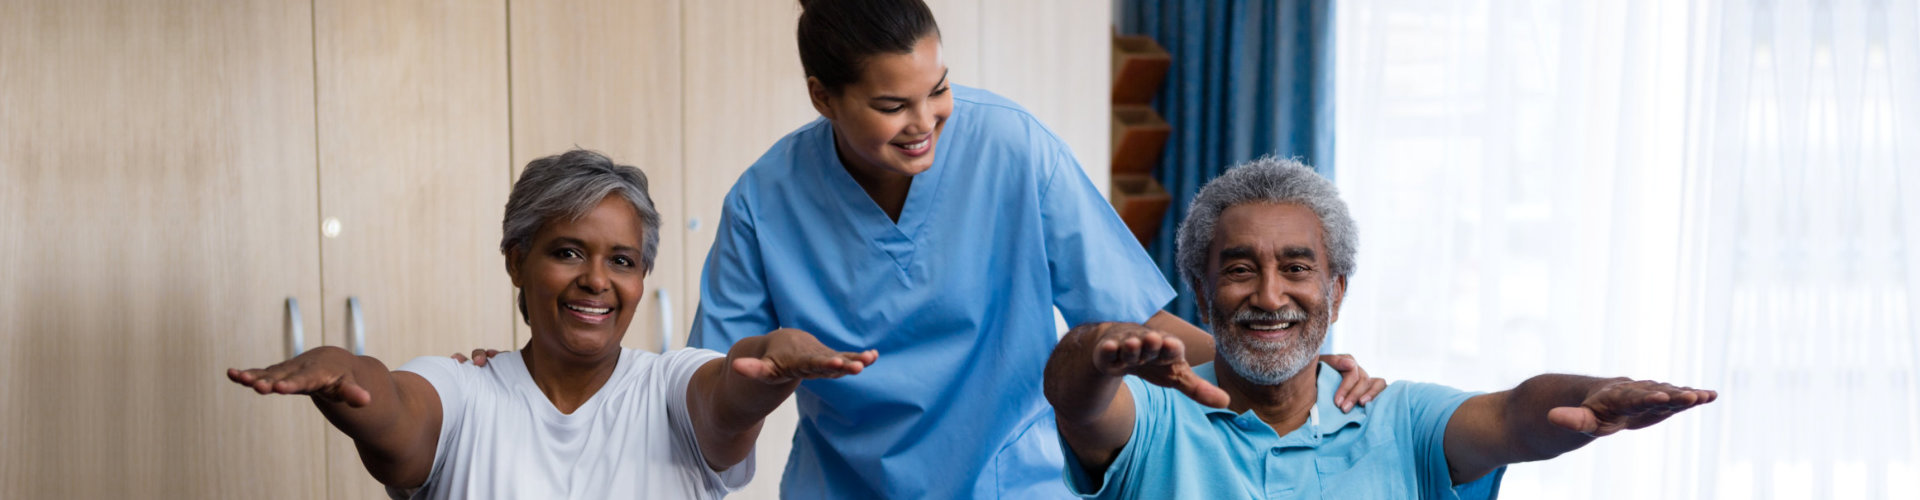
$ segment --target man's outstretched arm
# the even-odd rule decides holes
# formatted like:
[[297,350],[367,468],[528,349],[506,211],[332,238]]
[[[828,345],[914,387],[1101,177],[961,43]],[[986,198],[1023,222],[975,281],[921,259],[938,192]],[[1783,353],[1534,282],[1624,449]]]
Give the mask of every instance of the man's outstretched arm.
[[1533,377],[1512,390],[1476,396],[1461,404],[1449,421],[1445,433],[1445,452],[1454,485],[1468,483],[1506,464],[1550,459],[1618,431],[1649,427],[1677,413],[1715,400],[1718,393],[1650,381],[1549,374]]
[[1123,382],[1124,375],[1133,374],[1151,383],[1177,389],[1204,405],[1224,408],[1230,400],[1226,392],[1192,373],[1184,343],[1178,337],[1133,323],[1100,323],[1079,326],[1071,330],[1057,345],[1046,368],[1044,386],[1045,396],[1054,408],[1061,437],[1074,454],[1074,458],[1090,476],[1099,477],[1129,441],[1134,427],[1135,411],[1133,398]]

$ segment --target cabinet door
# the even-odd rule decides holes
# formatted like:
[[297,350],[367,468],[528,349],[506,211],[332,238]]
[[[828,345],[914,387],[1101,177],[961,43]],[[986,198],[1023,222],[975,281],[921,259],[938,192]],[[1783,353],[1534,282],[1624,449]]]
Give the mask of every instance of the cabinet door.
[[285,302],[299,298],[308,348],[318,344],[320,285],[315,188],[311,13],[304,2],[181,0],[143,2],[18,0],[0,3],[0,232],[0,456],[0,498],[315,498],[322,490],[322,419],[305,398],[261,396],[227,381],[224,369],[266,366],[289,356]]
[[[437,0],[433,1],[323,0],[314,2],[317,86],[320,216],[338,221],[338,234],[321,241],[326,343],[355,348],[354,325],[364,325],[364,352],[395,368],[418,356],[442,356],[479,347],[510,347],[515,311],[512,290],[498,246],[509,183],[506,6],[502,1]],[[327,433],[333,498],[376,498],[384,494],[361,465],[349,439],[336,432]],[[359,300],[358,319],[348,307],[349,297]]]
[[[663,328],[670,328],[668,341],[676,348],[685,344],[685,334],[695,298],[689,284],[701,263],[686,260],[682,244],[686,234],[682,160],[680,3],[676,2],[636,2],[629,0],[585,0],[565,2],[513,2],[510,11],[513,173],[515,179],[528,161],[579,147],[603,152],[618,163],[636,166],[648,176],[650,195],[661,217],[660,242],[652,271],[645,277],[645,293],[622,342],[625,347],[661,351]],[[524,322],[515,321],[515,346],[525,345],[529,336]],[[661,304],[673,307],[663,319]]]
[[[742,173],[782,136],[818,117],[809,100],[794,33],[800,11],[797,3],[789,0],[718,0],[686,3],[685,47],[686,165],[687,233],[683,243],[688,267],[689,299],[697,299],[700,275],[718,225],[725,195]],[[734,498],[769,499],[778,498],[778,486],[786,464],[798,416],[791,398],[767,418],[756,446],[756,477]],[[686,300],[690,315],[697,300]]]

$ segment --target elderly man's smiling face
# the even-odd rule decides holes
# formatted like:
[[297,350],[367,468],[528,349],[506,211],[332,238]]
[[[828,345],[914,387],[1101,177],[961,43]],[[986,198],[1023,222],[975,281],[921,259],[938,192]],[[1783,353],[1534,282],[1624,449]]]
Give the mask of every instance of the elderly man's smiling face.
[[1195,286],[1203,291],[1202,304],[1209,306],[1208,319],[1219,342],[1219,356],[1243,378],[1260,385],[1277,385],[1309,365],[1315,358],[1329,326],[1337,317],[1339,304],[1344,295],[1345,277],[1333,275],[1320,218],[1305,205],[1289,203],[1245,203],[1224,209],[1215,225],[1205,286]]

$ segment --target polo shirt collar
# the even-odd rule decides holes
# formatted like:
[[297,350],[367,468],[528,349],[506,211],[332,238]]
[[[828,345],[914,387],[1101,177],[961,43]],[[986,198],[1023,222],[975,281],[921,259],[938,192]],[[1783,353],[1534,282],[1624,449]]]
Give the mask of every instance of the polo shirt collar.
[[[1351,412],[1344,412],[1332,401],[1341,383],[1341,374],[1325,362],[1318,362],[1316,406],[1318,417],[1317,432],[1323,435],[1332,434],[1350,425],[1357,426],[1364,421],[1368,411],[1368,407],[1356,405]],[[1193,372],[1199,377],[1217,386],[1219,384],[1216,369],[1219,363],[1210,362],[1193,368]],[[1208,415],[1221,414],[1230,419],[1239,415],[1229,409],[1203,407]]]

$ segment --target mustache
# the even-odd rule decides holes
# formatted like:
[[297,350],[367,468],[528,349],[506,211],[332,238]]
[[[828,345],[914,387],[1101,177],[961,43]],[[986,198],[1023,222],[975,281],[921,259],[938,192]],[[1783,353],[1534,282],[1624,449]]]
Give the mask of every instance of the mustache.
[[1303,322],[1310,318],[1303,309],[1296,308],[1290,308],[1277,311],[1265,311],[1248,308],[1242,308],[1231,317],[1231,322],[1235,324],[1254,323]]

